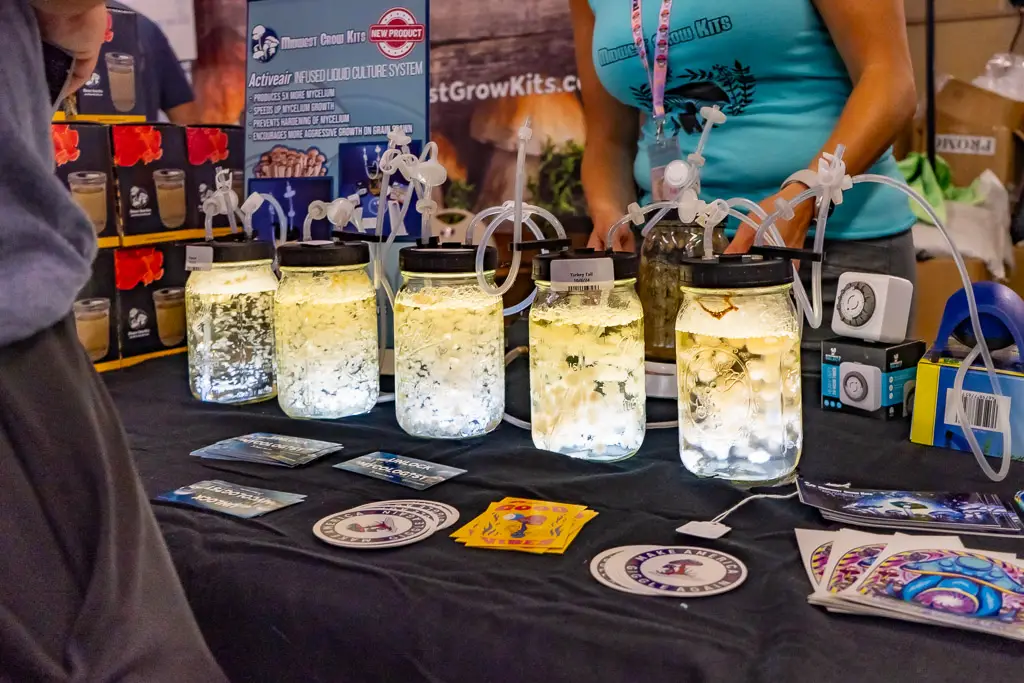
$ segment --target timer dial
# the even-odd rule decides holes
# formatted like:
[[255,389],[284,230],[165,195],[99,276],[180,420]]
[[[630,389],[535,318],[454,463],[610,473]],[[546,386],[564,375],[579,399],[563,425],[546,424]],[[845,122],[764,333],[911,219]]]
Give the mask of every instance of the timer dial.
[[869,322],[874,314],[876,305],[876,299],[874,290],[868,283],[859,281],[847,284],[840,293],[836,304],[841,320],[850,327],[856,328],[861,327]]

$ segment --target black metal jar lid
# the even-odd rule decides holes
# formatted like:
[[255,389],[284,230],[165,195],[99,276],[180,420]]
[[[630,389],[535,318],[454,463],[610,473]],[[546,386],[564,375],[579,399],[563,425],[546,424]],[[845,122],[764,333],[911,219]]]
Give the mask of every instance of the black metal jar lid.
[[[435,273],[450,274],[473,273],[476,267],[477,246],[467,246],[460,243],[444,243],[440,244],[421,245],[401,249],[399,253],[399,265],[401,271],[415,273]],[[496,270],[498,263],[498,251],[492,247],[486,247],[484,265],[485,272]]]
[[312,241],[308,242],[298,242],[283,244],[277,248],[280,267],[324,268],[367,265],[370,260],[369,249],[367,243],[357,242]]
[[532,271],[534,281],[551,281],[551,264],[557,260],[573,260],[610,258],[613,263],[615,280],[635,279],[638,275],[638,259],[635,254],[624,252],[613,252],[599,251],[587,248],[560,251],[555,253],[541,254],[534,257]]
[[680,283],[684,286],[700,289],[741,289],[777,286],[792,283],[793,279],[792,263],[789,259],[746,254],[719,255],[710,259],[698,258],[680,258]]
[[214,263],[236,263],[253,261],[270,260],[274,259],[274,247],[273,243],[247,239],[243,233],[236,236],[228,236],[215,240],[201,243],[212,248]]

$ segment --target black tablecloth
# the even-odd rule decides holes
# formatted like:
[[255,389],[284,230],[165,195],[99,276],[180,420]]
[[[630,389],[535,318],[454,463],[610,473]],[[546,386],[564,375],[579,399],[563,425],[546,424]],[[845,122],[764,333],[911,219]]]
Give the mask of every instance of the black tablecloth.
[[[106,380],[123,416],[145,485],[151,495],[209,478],[309,495],[305,502],[251,522],[156,502],[156,512],[198,620],[216,655],[233,681],[488,683],[494,681],[614,682],[707,681],[1020,681],[1023,644],[990,636],[872,618],[830,615],[805,603],[810,590],[795,543],[793,528],[828,528],[817,512],[794,501],[756,500],[728,519],[734,531],[718,541],[689,540],[673,532],[686,519],[709,519],[746,495],[723,482],[697,480],[680,467],[675,430],[650,433],[639,455],[621,464],[593,464],[533,449],[529,434],[506,424],[487,437],[465,442],[430,442],[406,436],[397,426],[392,405],[379,406],[371,415],[335,423],[285,419],[275,402],[246,407],[221,407],[194,402],[187,391],[185,358],[176,356],[110,375]],[[421,543],[391,550],[361,551],[326,547],[311,534],[312,525],[323,516],[371,501],[420,497],[412,490],[331,468],[333,464],[379,449],[464,468],[469,472],[425,492],[423,497],[455,505],[466,521],[506,495],[585,504],[600,512],[562,557],[463,548],[442,532]],[[891,488],[1011,492],[1024,486],[1024,466],[1015,463],[1008,485],[987,483],[969,454],[917,447],[907,442],[908,425],[820,412],[810,392],[806,398],[803,474],[812,480]],[[743,587],[721,596],[681,601],[625,595],[602,586],[589,576],[589,560],[603,549],[630,544],[696,544],[723,550],[745,561],[750,573]],[[300,470],[198,461],[189,451],[212,442],[259,430],[342,442],[346,450]],[[509,412],[523,414],[528,404],[525,360],[510,368]],[[1024,542],[964,536],[969,546],[1024,554]],[[674,404],[664,404],[653,411],[670,417]]]

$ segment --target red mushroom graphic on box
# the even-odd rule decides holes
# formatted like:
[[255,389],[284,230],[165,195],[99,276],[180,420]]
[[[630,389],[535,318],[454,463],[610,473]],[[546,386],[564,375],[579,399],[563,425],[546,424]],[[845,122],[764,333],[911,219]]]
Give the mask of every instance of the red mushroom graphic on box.
[[51,129],[51,135],[54,148],[54,154],[56,165],[61,167],[69,163],[77,161],[81,157],[81,152],[79,148],[80,138],[79,133],[68,125],[54,124]]
[[[117,126],[113,127],[114,161],[116,167],[130,169],[153,164],[164,157],[163,136],[160,130],[153,126]],[[152,171],[118,172],[123,204],[122,211],[127,210],[125,232],[129,232],[128,220],[141,219],[146,220],[153,214],[154,198],[159,205],[159,198],[151,196],[154,191],[158,196],[160,188],[156,183],[156,175],[168,172],[159,170]],[[180,189],[173,198],[178,210],[173,212],[179,220],[163,221],[164,227],[177,228],[184,222],[184,182],[180,180]],[[166,201],[167,206],[171,207],[172,201]],[[162,216],[164,207],[160,206]]]
[[[188,161],[198,187],[198,208],[200,212],[207,201],[215,192],[217,175],[222,169],[231,173],[230,181],[234,192],[239,195],[239,203],[243,202],[244,182],[242,169],[221,167],[230,158],[230,138],[222,129],[214,127],[196,127],[186,129]],[[214,224],[218,227],[226,224],[226,220]]]
[[[115,252],[115,280],[117,289],[127,293],[139,287],[148,287],[164,277],[164,254],[160,249],[152,247],[130,249],[120,249]],[[122,295],[122,313],[123,339],[130,341],[151,338],[154,324],[152,308],[148,305],[143,305],[143,301],[148,304],[151,295],[147,294],[142,297],[131,295]]]

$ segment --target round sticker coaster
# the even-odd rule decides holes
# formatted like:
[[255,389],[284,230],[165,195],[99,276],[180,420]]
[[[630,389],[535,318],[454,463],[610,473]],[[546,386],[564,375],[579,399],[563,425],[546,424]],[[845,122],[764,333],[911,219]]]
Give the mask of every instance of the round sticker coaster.
[[733,590],[742,584],[747,577],[747,570],[744,564],[731,555],[707,549],[694,547],[662,547],[619,558],[619,563],[624,558],[621,577],[624,584],[645,594],[667,597],[700,597],[717,595]]
[[594,557],[590,564],[591,574],[598,582],[610,588],[623,592],[636,593],[637,591],[617,582],[613,579],[609,570],[609,565],[615,563],[617,559],[628,553],[633,554],[655,549],[660,546],[648,546],[638,545],[613,548],[607,550]]
[[341,547],[371,549],[396,547],[411,544],[429,537],[436,529],[434,522],[421,512],[410,509],[383,508],[379,509],[353,509],[323,518],[314,525],[313,532],[319,538],[329,544]]
[[440,522],[441,518],[434,509],[429,509],[424,506],[417,506],[405,504],[399,501],[380,501],[353,508],[350,510],[366,510],[370,509],[383,510],[412,510],[426,517],[434,524],[435,528],[440,528]]
[[435,501],[414,499],[405,499],[403,500],[393,500],[367,504],[354,509],[380,508],[393,506],[399,508],[405,507],[428,512],[437,520],[437,526],[438,530],[452,527],[458,520],[460,515],[457,509],[449,505]]

